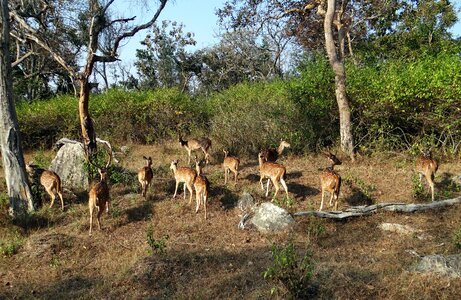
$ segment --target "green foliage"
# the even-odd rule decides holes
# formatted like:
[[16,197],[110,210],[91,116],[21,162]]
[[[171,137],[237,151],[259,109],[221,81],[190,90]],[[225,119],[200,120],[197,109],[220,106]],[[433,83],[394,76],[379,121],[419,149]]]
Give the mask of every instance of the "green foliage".
[[[267,268],[263,275],[265,279],[281,284],[291,295],[294,299],[307,299],[311,294],[311,283],[314,268],[312,260],[312,254],[308,251],[305,252],[303,256],[299,258],[294,246],[292,242],[284,246],[277,246],[276,244],[272,244],[271,252],[273,260],[273,264]],[[277,287],[271,288],[271,294],[277,291]]]
[[22,246],[23,240],[19,233],[15,233],[14,235],[8,238],[6,238],[0,241],[0,255],[7,256],[11,256],[17,253],[21,246]]
[[461,249],[461,225],[459,225],[457,229],[454,232],[452,238],[452,242],[454,246],[458,249]]
[[414,199],[422,201],[422,200],[427,201],[428,199],[428,197],[423,184],[421,180],[420,179],[420,175],[416,173],[413,173],[412,178],[412,191],[413,197]]
[[320,238],[321,237],[326,233],[326,229],[324,225],[324,221],[323,220],[319,218],[314,216],[309,216],[308,221],[306,228],[307,234],[309,240],[314,239]]
[[165,254],[166,242],[169,238],[169,236],[167,235],[163,236],[161,239],[157,240],[153,237],[153,229],[151,224],[149,224],[147,228],[146,233],[147,242],[150,248],[149,249],[149,253],[152,254]]

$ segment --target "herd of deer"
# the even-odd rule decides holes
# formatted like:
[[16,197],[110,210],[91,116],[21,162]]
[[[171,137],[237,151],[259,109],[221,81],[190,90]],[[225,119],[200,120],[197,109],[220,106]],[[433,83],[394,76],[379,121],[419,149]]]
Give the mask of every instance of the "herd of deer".
[[[203,203],[206,220],[207,216],[207,201],[210,188],[210,183],[202,171],[202,165],[209,163],[210,156],[208,151],[211,146],[211,140],[207,138],[193,139],[186,141],[179,137],[180,146],[187,150],[189,165],[193,151],[202,150],[204,154],[204,159],[199,161],[195,155],[195,170],[188,167],[178,167],[178,160],[173,160],[170,166],[176,182],[173,198],[176,197],[179,184],[184,182],[184,199],[186,199],[186,189],[190,192],[189,203],[191,205],[194,187],[196,195],[196,214]],[[276,162],[284,149],[291,147],[288,142],[281,140],[279,147],[263,150],[258,155],[261,188],[264,192],[263,180],[267,178],[265,197],[269,195],[271,181],[275,187],[274,200],[280,188],[279,183],[282,185],[288,197],[288,188],[286,182],[286,167]],[[100,219],[104,210],[109,211],[110,199],[108,180],[108,168],[112,159],[112,151],[109,151],[109,159],[104,167],[98,167],[86,156],[88,162],[97,168],[100,175],[100,180],[92,186],[88,194],[90,218],[89,234],[92,235],[93,212],[97,209],[97,220],[98,228],[101,229]],[[339,196],[341,184],[341,176],[334,170],[334,166],[343,164],[334,154],[329,152],[325,154],[330,164],[327,168],[323,169],[320,174],[321,193],[322,197],[319,212],[323,209],[325,191],[330,194],[329,206],[333,206],[334,199],[334,210],[337,210]],[[37,178],[51,198],[50,208],[53,206],[56,192],[60,198],[62,211],[64,208],[64,204],[62,194],[61,179],[55,172],[39,168],[30,162],[25,166],[29,174]],[[420,176],[420,182],[424,175],[431,189],[432,201],[434,201],[434,177],[438,167],[437,161],[431,157],[431,151],[426,151],[416,160],[416,170]],[[152,158],[143,156],[147,164],[138,171],[138,180],[141,185],[141,192],[143,197],[147,197],[147,191],[153,178],[152,163]],[[235,183],[237,183],[239,171],[240,159],[234,156],[230,156],[228,151],[224,150],[224,159],[222,164],[224,171],[224,184],[227,184],[230,171],[234,174]]]

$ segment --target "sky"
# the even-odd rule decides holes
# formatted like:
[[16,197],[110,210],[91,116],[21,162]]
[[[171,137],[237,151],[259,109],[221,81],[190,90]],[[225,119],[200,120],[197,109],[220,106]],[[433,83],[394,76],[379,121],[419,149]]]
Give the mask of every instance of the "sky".
[[[217,23],[218,19],[215,13],[216,9],[222,7],[226,0],[174,0],[167,3],[158,20],[158,24],[163,20],[167,20],[176,21],[184,24],[184,31],[194,33],[197,43],[196,47],[199,49],[213,45],[218,41],[217,35],[219,29]],[[115,5],[120,5],[115,9],[123,12],[125,16],[137,16],[137,22],[149,20],[152,16],[156,9],[156,6],[152,6],[153,10],[150,10],[145,6],[139,4],[143,2],[142,0],[115,1]],[[124,63],[131,63],[135,61],[135,50],[141,47],[140,42],[149,31],[145,30],[140,32],[128,41],[126,45],[120,49],[120,57]],[[461,0],[453,0],[453,2],[458,9],[458,15],[459,21],[451,30],[455,37],[461,37],[461,4]],[[156,2],[151,0],[146,0],[150,2]]]

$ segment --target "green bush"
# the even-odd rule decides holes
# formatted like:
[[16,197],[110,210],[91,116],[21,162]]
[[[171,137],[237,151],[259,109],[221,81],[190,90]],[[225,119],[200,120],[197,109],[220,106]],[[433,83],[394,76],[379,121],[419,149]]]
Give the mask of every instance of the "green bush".
[[[265,279],[273,281],[282,284],[286,290],[290,293],[293,298],[298,299],[308,299],[312,294],[312,289],[311,282],[313,275],[312,253],[307,252],[299,259],[293,244],[292,242],[287,245],[278,247],[276,244],[273,244],[271,249],[273,261],[273,265],[267,268],[263,275]],[[271,293],[277,292],[277,288],[272,288]]]

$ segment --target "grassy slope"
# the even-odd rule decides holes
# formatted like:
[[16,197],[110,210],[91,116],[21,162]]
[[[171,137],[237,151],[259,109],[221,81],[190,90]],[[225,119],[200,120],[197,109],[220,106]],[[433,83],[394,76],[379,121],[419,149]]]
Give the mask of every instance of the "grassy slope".
[[[272,241],[279,244],[291,238],[299,250],[310,248],[314,254],[316,276],[313,284],[318,288],[318,298],[364,298],[452,299],[461,294],[461,283],[459,279],[437,278],[431,275],[409,273],[408,269],[416,259],[405,250],[413,250],[420,254],[446,254],[456,252],[451,242],[452,234],[459,225],[459,207],[408,215],[389,213],[383,213],[342,222],[303,218],[297,219],[294,230],[287,234],[262,235],[254,230],[238,231],[239,210],[233,205],[243,190],[252,193],[258,201],[263,201],[255,159],[243,159],[241,179],[237,185],[224,186],[220,164],[221,154],[215,149],[213,165],[205,169],[212,186],[208,220],[203,220],[203,210],[196,215],[192,207],[181,196],[173,201],[174,182],[168,168],[170,160],[180,157],[183,164],[187,155],[174,143],[161,146],[132,146],[129,154],[122,159],[122,165],[134,172],[143,165],[142,155],[151,155],[154,160],[154,184],[146,201],[139,196],[137,186],[114,185],[111,190],[113,209],[109,215],[104,214],[102,221],[103,229],[88,237],[88,211],[85,197],[72,198],[68,193],[65,199],[67,209],[63,214],[56,206],[50,210],[44,208],[31,220],[21,248],[16,255],[0,258],[0,298],[180,298],[267,298],[273,284],[265,281],[261,274],[271,264],[270,247]],[[377,202],[412,202],[412,159],[403,155],[380,156],[359,158],[357,163],[352,164],[346,160],[338,169],[344,180],[340,208],[348,202],[358,204],[365,202],[367,195]],[[296,203],[288,210],[295,211],[318,208],[320,203],[318,169],[325,166],[326,160],[322,156],[307,155],[303,157],[287,157],[282,160],[288,171],[288,187]],[[457,192],[447,193],[451,188],[446,178],[461,171],[460,161],[442,161],[436,180],[439,198],[457,196]],[[408,237],[382,232],[377,226],[383,222],[395,222],[423,230],[425,238]],[[146,231],[150,224],[156,239],[169,235],[164,254],[148,254]],[[0,230],[0,238],[7,238],[14,228],[4,222]],[[317,237],[315,231],[323,228],[324,232]]]

